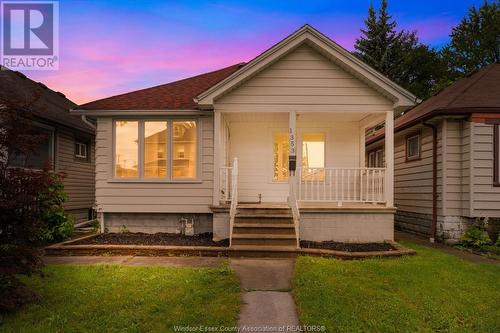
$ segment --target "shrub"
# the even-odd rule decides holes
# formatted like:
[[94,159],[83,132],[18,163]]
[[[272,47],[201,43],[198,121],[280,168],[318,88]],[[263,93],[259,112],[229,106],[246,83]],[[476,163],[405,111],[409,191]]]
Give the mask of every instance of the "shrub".
[[0,311],[13,310],[21,305],[34,299],[36,295],[20,282],[16,275],[21,274],[30,275],[41,267],[41,246],[50,239],[56,240],[66,236],[71,232],[72,225],[62,210],[62,205],[66,199],[61,182],[62,176],[52,172],[49,164],[44,170],[32,170],[20,168],[10,168],[8,164],[9,154],[27,156],[33,153],[44,136],[33,134],[32,128],[33,116],[31,108],[37,99],[36,95],[30,104],[24,104],[17,101],[0,99]]
[[489,238],[487,233],[483,230],[477,227],[473,226],[468,228],[468,229],[462,237],[461,240],[461,244],[466,247],[473,248],[478,248],[478,249],[485,245],[491,244],[491,240]]

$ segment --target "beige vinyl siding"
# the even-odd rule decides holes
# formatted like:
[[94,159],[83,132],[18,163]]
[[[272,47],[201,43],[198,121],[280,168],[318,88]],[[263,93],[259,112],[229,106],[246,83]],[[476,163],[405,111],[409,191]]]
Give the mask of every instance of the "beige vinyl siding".
[[[65,190],[69,197],[69,199],[65,206],[66,210],[87,210],[93,207],[95,199],[95,162],[94,157],[95,149],[94,140],[92,136],[88,134],[79,134],[63,128],[56,129],[57,136],[56,143],[57,154],[56,155],[56,170],[65,174],[64,183]],[[89,157],[89,161],[84,161],[76,159],[74,154],[75,138],[85,139],[90,144],[88,153]]]
[[464,173],[468,173],[463,169],[464,159],[463,137],[464,129],[463,130],[464,122],[459,120],[446,119],[445,122],[444,128],[446,128],[445,135],[446,149],[445,147],[446,154],[444,162],[446,166],[445,173],[445,177],[443,181],[446,191],[442,199],[445,200],[445,209],[442,215],[453,216],[461,216],[463,213],[464,204],[467,205],[463,201],[463,193]]
[[200,117],[198,123],[201,128],[201,136],[198,141],[201,160],[201,170],[199,170],[199,182],[188,183],[184,182],[171,183],[163,182],[139,182],[113,181],[112,169],[113,141],[113,118],[98,118],[96,145],[96,197],[98,205],[106,212],[124,212],[177,213],[210,213],[209,207],[212,203],[213,185],[213,117]]
[[218,111],[279,112],[294,110],[311,112],[320,111],[385,111],[392,110],[392,102],[384,97],[379,93],[308,46],[303,45],[265,69],[231,92],[217,100],[215,104]]
[[493,125],[473,123],[474,128],[473,133],[473,173],[473,216],[500,217],[500,187],[493,187]]
[[[421,127],[421,143],[422,147],[421,154],[421,159],[407,162],[405,157],[406,149],[405,151],[406,135],[402,134],[396,135],[395,142],[395,179],[394,184],[395,205],[399,210],[424,214],[432,214],[432,129],[425,127]],[[438,153],[440,153],[440,147],[438,147]],[[440,178],[440,171],[438,175]]]

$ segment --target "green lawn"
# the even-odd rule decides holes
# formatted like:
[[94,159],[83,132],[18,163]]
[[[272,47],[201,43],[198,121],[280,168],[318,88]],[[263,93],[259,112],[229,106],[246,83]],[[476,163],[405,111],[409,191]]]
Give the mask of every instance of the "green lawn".
[[235,274],[227,267],[209,269],[201,268],[131,267],[97,265],[93,266],[50,266],[45,269],[46,277],[35,276],[25,281],[43,297],[39,304],[33,304],[12,315],[5,316],[0,325],[0,332],[164,332],[174,332],[174,325],[235,326],[239,309],[239,283]]
[[393,259],[374,259],[359,261],[345,261],[330,259],[307,257],[298,257],[293,284],[295,296],[301,321],[309,325],[325,325],[328,332],[500,332],[500,266],[471,263],[426,247],[417,246],[410,243],[402,243],[417,250],[417,256]]

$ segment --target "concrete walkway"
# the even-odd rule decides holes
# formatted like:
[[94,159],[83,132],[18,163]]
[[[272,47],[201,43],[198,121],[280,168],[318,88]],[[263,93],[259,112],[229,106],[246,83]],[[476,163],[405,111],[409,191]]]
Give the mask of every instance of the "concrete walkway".
[[238,323],[239,328],[244,331],[265,332],[298,332],[299,322],[294,301],[290,292],[291,288],[291,279],[295,263],[294,259],[230,259],[230,267],[235,270],[241,281],[241,286],[245,291],[242,297],[243,304],[241,310]]

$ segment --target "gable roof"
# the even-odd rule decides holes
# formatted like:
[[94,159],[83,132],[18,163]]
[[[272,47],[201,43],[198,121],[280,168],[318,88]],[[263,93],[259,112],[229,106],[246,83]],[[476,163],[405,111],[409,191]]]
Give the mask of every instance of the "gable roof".
[[[492,64],[486,66],[466,77],[455,82],[440,92],[421,103],[395,120],[394,129],[397,132],[439,115],[465,115],[475,112],[487,113],[492,112],[500,112],[500,64]],[[382,129],[377,131],[374,135],[367,138],[367,144],[372,143],[381,139],[384,137],[384,130]]]
[[246,64],[242,69],[229,76],[200,94],[195,98],[199,108],[209,109],[213,108],[214,101],[230,91],[279,59],[288,54],[301,45],[306,44],[319,52],[324,56],[333,61],[345,70],[364,82],[387,97],[394,102],[394,107],[401,110],[404,110],[415,105],[417,98],[412,94],[383,75],[362,61],[345,49],[311,26],[306,24],[295,32]]
[[78,109],[85,110],[195,110],[197,106],[194,100],[196,96],[240,69],[245,64],[241,63],[215,71],[180,80],[173,82],[139,90],[110,97],[90,102],[79,106]]
[[82,121],[80,117],[71,115],[69,110],[77,106],[63,94],[52,90],[46,86],[30,79],[20,72],[14,71],[2,66],[0,69],[0,105],[2,101],[14,103],[21,105],[29,105],[34,115],[40,119],[59,124],[93,134],[94,130]]

